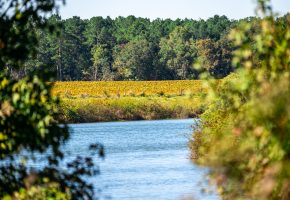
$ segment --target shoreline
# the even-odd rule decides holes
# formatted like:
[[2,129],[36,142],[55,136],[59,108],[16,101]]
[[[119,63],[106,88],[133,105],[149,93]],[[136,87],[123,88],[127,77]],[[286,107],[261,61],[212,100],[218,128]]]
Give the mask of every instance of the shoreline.
[[107,122],[129,121],[152,120],[181,119],[194,118],[198,118],[204,111],[205,106],[202,102],[201,98],[197,96],[193,97],[183,96],[169,98],[167,97],[123,97],[119,99],[107,98],[108,99],[91,98],[63,99],[59,108],[61,113],[58,120],[65,123],[84,123]]
[[199,117],[195,117],[191,118],[174,118],[160,119],[144,120],[130,120],[110,121],[106,121],[92,122],[88,122],[72,123],[67,123],[67,125],[72,125],[87,124],[104,123],[114,123],[131,122],[144,122],[149,121],[147,122],[156,121],[169,121],[173,120],[171,121],[178,120],[192,120],[199,119]]

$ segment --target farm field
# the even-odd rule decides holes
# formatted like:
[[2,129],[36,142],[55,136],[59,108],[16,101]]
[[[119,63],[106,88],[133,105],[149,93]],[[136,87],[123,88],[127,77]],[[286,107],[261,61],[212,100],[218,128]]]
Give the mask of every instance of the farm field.
[[177,118],[186,118],[195,117],[202,113],[205,106],[203,102],[203,97],[206,91],[202,86],[202,81],[191,81],[188,80],[184,81],[124,81],[92,82],[55,82],[52,93],[62,99],[60,108],[62,112],[61,120],[70,123],[108,121],[133,120],[145,120]]
[[53,95],[57,95],[61,97],[109,97],[132,96],[137,96],[160,95],[158,96],[167,95],[176,95],[193,94],[200,93],[204,92],[202,85],[202,81],[198,80],[180,80],[176,81],[95,81],[83,81],[61,82],[55,82],[53,89]]

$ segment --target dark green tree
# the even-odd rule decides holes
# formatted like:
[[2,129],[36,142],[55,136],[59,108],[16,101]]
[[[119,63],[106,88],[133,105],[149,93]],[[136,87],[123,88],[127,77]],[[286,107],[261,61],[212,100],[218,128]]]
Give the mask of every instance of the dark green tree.
[[186,79],[191,77],[195,77],[193,66],[195,60],[196,54],[196,50],[194,45],[194,41],[191,39],[191,35],[187,27],[177,27],[171,34],[170,32],[169,38],[165,38],[161,39],[160,46],[160,62],[165,64],[170,71],[173,75],[174,79]]
[[92,68],[93,80],[112,80],[113,78],[113,74],[111,69],[110,56],[110,52],[106,46],[98,45],[97,45],[92,49],[92,53],[93,59],[92,57],[93,64]]
[[197,53],[198,58],[197,61],[203,71],[207,71],[210,75],[216,78],[222,78],[226,76],[232,72],[233,71],[232,64],[232,51],[233,51],[230,43],[225,37],[224,39],[217,41],[216,41],[209,39],[201,39],[196,41],[196,45]]
[[130,42],[128,44],[120,46],[116,49],[115,54],[115,60],[113,65],[117,72],[118,79],[125,80],[152,80],[155,76],[155,71],[153,61],[154,63],[154,53],[152,44],[146,40],[138,40]]
[[86,46],[87,44],[91,50],[95,45],[106,45],[111,48],[114,46],[115,40],[112,34],[114,31],[114,24],[113,20],[109,17],[105,19],[101,17],[93,17],[86,23],[84,35],[86,39]]
[[[47,30],[42,30],[33,25],[35,36],[39,42],[37,56],[35,52],[26,61],[24,68],[17,70],[11,65],[5,66],[16,79],[26,74],[38,71],[43,64],[47,65],[49,70],[54,73],[57,80],[92,80],[90,76],[93,63],[93,56],[92,52],[95,46],[104,46],[108,52],[106,59],[108,59],[110,70],[106,70],[106,79],[111,79],[116,75],[112,67],[114,60],[114,55],[117,55],[115,50],[131,42],[139,40],[146,40],[151,44],[153,51],[153,62],[156,69],[154,79],[174,79],[195,78],[197,72],[191,69],[192,62],[196,59],[196,54],[190,55],[191,51],[186,43],[180,42],[179,46],[179,50],[175,49],[173,54],[174,46],[172,42],[172,50],[167,44],[167,49],[163,38],[170,38],[173,34],[177,35],[176,32],[177,27],[183,27],[186,31],[186,40],[195,43],[199,40],[210,40],[216,44],[213,51],[218,50],[218,55],[214,55],[216,63],[220,63],[213,67],[218,74],[224,74],[216,77],[221,77],[227,74],[229,67],[227,61],[232,50],[225,36],[232,28],[237,26],[239,23],[252,22],[256,24],[248,31],[249,37],[253,41],[253,36],[261,27],[258,26],[259,19],[255,17],[251,17],[236,21],[230,20],[224,16],[215,16],[206,20],[178,19],[174,20],[170,19],[158,19],[151,21],[149,19],[139,18],[133,16],[123,17],[118,17],[114,20],[109,17],[105,18],[101,17],[94,17],[88,20],[82,20],[78,17],[74,17],[63,21],[59,16],[53,15],[48,19],[52,26],[59,26],[59,34],[52,34]],[[178,74],[173,69],[177,67],[173,67],[173,59],[175,64],[184,61],[183,69],[188,68],[189,70],[182,70],[187,76],[180,77],[181,70],[180,68]],[[252,42],[251,47],[256,48]],[[169,66],[167,61],[172,62]],[[180,37],[184,37],[183,32]],[[282,24],[284,20],[280,20]],[[188,52],[187,56],[184,52]],[[161,40],[163,45],[161,46]]]
[[134,16],[129,16],[125,18],[123,17],[117,17],[114,22],[114,32],[113,34],[116,39],[118,45],[119,44],[125,44],[133,40],[138,39],[145,39],[148,34],[148,29],[150,24],[150,20],[148,19],[141,18],[137,18]]
[[62,47],[63,47],[62,53],[63,59],[62,57],[63,73],[65,80],[80,80],[82,77],[82,70],[88,69],[91,65],[91,57],[90,50],[86,44],[85,46],[85,36],[84,38],[85,25],[84,21],[77,17],[72,18],[68,19],[63,22],[64,29],[62,33],[63,35]]

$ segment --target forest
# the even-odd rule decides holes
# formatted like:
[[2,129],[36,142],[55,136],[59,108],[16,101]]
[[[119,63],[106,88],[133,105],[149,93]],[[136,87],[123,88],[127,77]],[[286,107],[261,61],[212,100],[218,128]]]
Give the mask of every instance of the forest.
[[[52,15],[48,20],[51,26],[58,27],[56,32],[52,35],[49,29],[34,28],[39,42],[38,50],[26,60],[24,67],[19,70],[15,70],[12,65],[7,65],[9,72],[16,78],[35,73],[44,69],[47,69],[53,73],[55,79],[59,81],[86,80],[95,80],[99,81],[116,80],[173,80],[198,79],[201,73],[208,72],[215,78],[223,78],[234,70],[231,62],[233,53],[235,50],[234,46],[227,36],[229,32],[243,22],[250,22],[258,25],[259,17],[251,17],[239,20],[231,20],[224,16],[217,15],[206,20],[180,19],[173,20],[169,19],[158,19],[152,20],[145,18],[138,18],[133,16],[112,18],[95,17],[83,20],[79,17],[74,17],[63,20],[59,15]],[[249,38],[260,28],[254,25],[248,32]],[[277,19],[277,22],[285,23],[286,16]]]

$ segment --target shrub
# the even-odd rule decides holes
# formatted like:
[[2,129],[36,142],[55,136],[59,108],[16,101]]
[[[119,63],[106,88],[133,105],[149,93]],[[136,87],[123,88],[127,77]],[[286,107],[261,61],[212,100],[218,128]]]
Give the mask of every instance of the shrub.
[[220,85],[212,85],[208,97],[211,103],[201,118],[201,125],[197,132],[193,135],[193,139],[190,144],[192,151],[192,157],[196,163],[211,167],[211,174],[218,186],[218,190],[224,199],[257,199],[264,200],[269,199],[290,200],[290,161],[290,121],[289,117],[290,113],[290,85],[289,81],[290,53],[290,18],[289,14],[283,26],[277,22],[268,9],[268,4],[263,1],[259,1],[259,6],[270,15],[260,20],[258,25],[260,28],[259,32],[250,39],[247,31],[251,28],[252,24],[243,24],[231,33],[231,37],[238,48],[232,61],[237,68],[237,72],[224,79]]

